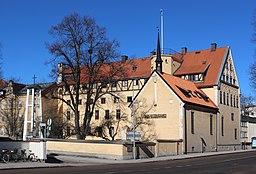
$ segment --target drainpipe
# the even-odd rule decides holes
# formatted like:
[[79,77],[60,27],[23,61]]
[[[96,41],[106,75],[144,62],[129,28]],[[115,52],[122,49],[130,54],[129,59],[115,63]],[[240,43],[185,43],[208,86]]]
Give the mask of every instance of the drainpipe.
[[185,149],[184,150],[184,154],[187,154],[187,119],[185,106],[183,105],[184,119],[184,145]]

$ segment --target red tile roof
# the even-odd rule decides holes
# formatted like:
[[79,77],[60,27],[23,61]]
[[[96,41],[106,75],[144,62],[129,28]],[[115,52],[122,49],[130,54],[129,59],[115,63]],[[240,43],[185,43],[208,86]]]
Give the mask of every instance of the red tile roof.
[[214,51],[209,50],[211,49],[197,51],[189,52],[188,52],[182,57],[183,61],[181,67],[173,74],[178,76],[192,74],[200,73],[204,73],[207,69],[206,75],[204,79],[204,82],[195,84],[199,87],[210,86],[216,85],[218,82],[218,77],[221,70],[221,67],[225,58],[225,55],[229,48],[230,47],[223,47],[219,48],[215,48],[217,49]]
[[193,82],[186,80],[180,79],[182,78],[177,77],[164,73],[165,74],[160,74],[158,73],[170,87],[180,98],[183,102],[188,103],[196,104],[199,105],[209,107],[209,108],[218,109],[218,108],[213,102],[202,90],[197,88],[197,87]]
[[[147,78],[150,76],[151,72],[151,58],[149,57],[145,57],[147,58],[142,58],[127,60],[123,63],[120,61],[116,62],[106,63],[102,65],[101,66],[96,78],[100,81],[103,79],[110,79],[110,80],[138,78]],[[86,66],[82,66],[84,67],[81,67],[81,83],[87,83],[89,78],[88,71]],[[72,73],[71,69],[65,69],[64,74],[68,74]],[[73,81],[71,78],[69,81],[70,85],[71,83],[72,85]]]

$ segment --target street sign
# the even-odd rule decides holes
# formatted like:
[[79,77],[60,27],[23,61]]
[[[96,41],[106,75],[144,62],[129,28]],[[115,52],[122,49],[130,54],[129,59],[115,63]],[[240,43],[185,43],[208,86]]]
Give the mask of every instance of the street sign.
[[129,140],[133,141],[134,139],[138,141],[142,140],[141,139],[141,132],[138,132],[134,131],[136,132],[130,131],[132,132],[127,132],[126,137],[127,140]]

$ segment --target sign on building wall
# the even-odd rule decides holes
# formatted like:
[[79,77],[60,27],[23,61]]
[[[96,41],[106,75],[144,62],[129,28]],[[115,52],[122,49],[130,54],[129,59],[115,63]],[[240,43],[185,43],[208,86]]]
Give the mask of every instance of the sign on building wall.
[[145,115],[145,118],[150,119],[164,118],[168,117],[167,116],[167,114],[149,114]]

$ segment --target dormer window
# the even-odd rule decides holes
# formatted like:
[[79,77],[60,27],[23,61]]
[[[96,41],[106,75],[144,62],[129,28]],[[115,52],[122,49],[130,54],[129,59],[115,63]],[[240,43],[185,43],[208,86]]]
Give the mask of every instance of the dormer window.
[[137,67],[135,66],[133,66],[132,69],[132,71],[136,71]]

